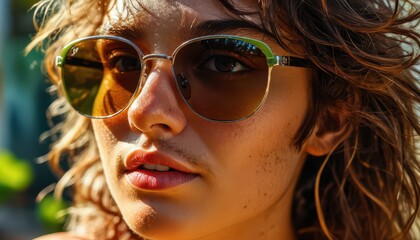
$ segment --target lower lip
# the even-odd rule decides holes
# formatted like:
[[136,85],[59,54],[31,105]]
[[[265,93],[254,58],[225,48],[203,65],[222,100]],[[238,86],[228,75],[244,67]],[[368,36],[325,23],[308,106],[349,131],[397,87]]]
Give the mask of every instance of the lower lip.
[[183,172],[175,171],[160,172],[142,169],[131,171],[126,173],[126,177],[130,184],[139,189],[148,190],[161,190],[177,186],[191,181],[197,177],[197,175]]

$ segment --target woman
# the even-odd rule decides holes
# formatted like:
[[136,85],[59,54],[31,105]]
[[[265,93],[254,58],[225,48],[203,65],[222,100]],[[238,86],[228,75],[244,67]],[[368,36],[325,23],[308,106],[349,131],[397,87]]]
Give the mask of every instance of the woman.
[[[58,1],[46,0],[38,4],[35,17],[40,29],[28,49],[41,45],[47,47],[45,65],[53,84],[59,86],[59,98],[50,108],[51,117],[64,116],[64,121],[51,131],[57,139],[48,156],[52,168],[63,175],[56,189],[58,195],[70,184],[74,202],[69,211],[68,232],[44,236],[39,239],[382,239],[414,239],[420,199],[419,170],[415,142],[420,130],[414,106],[419,103],[419,91],[415,66],[419,58],[420,35],[415,25],[419,20],[418,4],[410,1],[318,0],[205,1],[93,0]],[[59,161],[69,159],[70,169],[61,170]]]

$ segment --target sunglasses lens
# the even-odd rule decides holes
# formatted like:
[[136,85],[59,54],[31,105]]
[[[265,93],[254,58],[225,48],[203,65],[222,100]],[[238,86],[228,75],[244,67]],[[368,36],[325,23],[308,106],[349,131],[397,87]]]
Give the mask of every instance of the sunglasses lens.
[[72,45],[68,50],[63,60],[62,75],[63,86],[67,97],[71,105],[79,112],[87,116],[100,117],[109,116],[117,113],[123,110],[129,103],[135,92],[140,79],[141,71],[141,64],[139,55],[134,47],[129,44],[119,40],[101,38],[84,40]]
[[185,100],[190,107],[200,115],[213,120],[226,121],[232,121],[241,119],[252,115],[259,107],[264,98],[268,82],[268,76],[269,68],[267,64],[267,59],[260,49],[254,45],[241,40],[221,38],[196,41],[184,46],[180,49],[176,55],[174,65],[174,74],[176,78],[178,87]]

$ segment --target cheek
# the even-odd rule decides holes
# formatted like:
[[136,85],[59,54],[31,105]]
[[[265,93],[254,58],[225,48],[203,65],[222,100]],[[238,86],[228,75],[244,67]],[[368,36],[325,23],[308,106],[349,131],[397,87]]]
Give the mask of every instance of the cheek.
[[292,143],[294,137],[303,121],[306,111],[306,104],[298,104],[294,103],[288,99],[284,99],[281,104],[276,104],[268,101],[263,108],[254,116],[242,122],[230,124],[213,124],[208,126],[205,124],[195,128],[198,133],[212,153],[218,158],[229,155],[231,159],[239,159],[244,162],[254,159],[276,158],[280,160],[290,158],[285,156],[296,154],[294,145]]
[[246,181],[251,185],[270,186],[274,189],[287,185],[290,180],[293,176],[293,172],[297,163],[303,154],[297,151],[291,143],[291,135],[296,131],[297,126],[289,122],[283,124],[279,124],[280,121],[271,121],[265,120],[266,125],[257,127],[251,123],[252,127],[237,131],[229,136],[225,135],[227,140],[224,148],[219,146],[215,148],[218,156],[217,159],[221,159],[220,163],[222,169],[229,169],[233,172],[232,176],[235,176]]
[[118,127],[111,128],[102,120],[92,120],[92,124],[96,141],[98,146],[99,152],[102,154],[109,154],[113,148],[113,146],[117,144],[118,141],[117,138],[113,132],[117,132],[118,131]]
[[114,124],[114,128],[111,128],[110,125],[106,124],[104,120],[92,120],[92,124],[97,145],[100,157],[104,171],[107,182],[111,189],[112,190],[114,184],[111,183],[117,181],[116,177],[118,177],[116,174],[122,167],[117,154],[119,149],[119,141],[117,137],[113,132],[118,132],[118,128]]
[[230,124],[209,124],[202,121],[200,126],[194,126],[215,160],[217,179],[222,179],[218,184],[226,197],[240,200],[243,208],[249,211],[262,208],[280,199],[291,186],[299,174],[300,166],[306,154],[302,151],[296,150],[292,142],[307,112],[309,91],[307,82],[303,80],[302,76],[296,81],[289,81],[285,84],[273,84],[272,90],[276,93],[269,97],[259,112],[254,116],[244,121]]
[[[260,128],[253,127],[252,132],[245,129],[223,134],[219,139],[219,145],[212,147],[214,160],[215,163],[213,168],[215,176],[211,186],[209,196],[213,197],[213,202],[207,210],[216,214],[217,222],[223,225],[227,225],[233,222],[243,221],[245,219],[251,219],[259,215],[273,211],[277,213],[285,211],[289,208],[292,197],[292,191],[295,180],[299,174],[300,168],[298,164],[302,162],[303,154],[297,152],[290,145],[290,139],[287,137],[280,137],[267,130]],[[220,216],[221,210],[224,217],[222,221],[217,216]],[[217,145],[215,142],[211,145]]]
[[276,148],[278,149],[257,153],[252,157],[248,159],[251,161],[250,167],[238,174],[241,176],[248,176],[241,179],[245,182],[244,187],[248,189],[245,197],[244,207],[248,206],[248,211],[256,210],[257,211],[262,211],[277,202],[283,202],[284,205],[287,199],[285,198],[287,191],[293,184],[295,176],[298,176],[298,170],[297,165],[299,162],[299,158],[289,150],[284,148]]
[[[219,125],[201,136],[205,141],[214,161],[214,190],[214,196],[218,196],[216,206],[226,206],[226,202],[230,202],[235,198],[235,203],[225,210],[226,221],[233,217],[249,218],[267,209],[283,199],[286,193],[293,185],[294,180],[299,174],[299,163],[303,160],[304,154],[295,150],[291,143],[291,136],[296,132],[303,117],[294,115],[290,117],[284,117],[268,118],[273,115],[267,111],[262,113],[242,123],[237,123],[229,127],[225,125]],[[291,195],[287,195],[289,201]]]
[[98,136],[100,135],[104,135],[109,139],[107,140],[112,140],[111,143],[117,142],[118,140],[122,140],[127,138],[129,133],[132,132],[129,126],[128,119],[127,108],[126,110],[110,118],[102,120],[92,120],[93,126],[94,124],[94,129]]
[[[229,124],[224,123],[220,124],[209,123],[203,120],[198,125],[193,126],[210,147],[221,153],[225,151],[224,146],[228,145],[231,150],[239,149],[241,151],[246,150],[249,143],[256,148],[253,152],[257,152],[261,149],[267,148],[266,145],[271,145],[275,147],[284,147],[289,146],[301,125],[308,110],[308,105],[311,94],[310,83],[313,74],[311,70],[302,71],[301,69],[291,69],[286,72],[282,71],[277,72],[273,71],[269,94],[261,109],[253,116],[243,121]],[[221,140],[224,144],[220,144]],[[220,151],[216,150],[220,148]]]
[[118,124],[112,125],[108,121],[100,120],[92,120],[92,124],[97,145],[102,165],[104,172],[106,182],[112,196],[115,200],[118,206],[123,198],[121,192],[122,189],[120,184],[121,176],[124,167],[121,157],[118,153],[122,151],[124,147],[118,138],[114,133],[118,133],[119,126]]

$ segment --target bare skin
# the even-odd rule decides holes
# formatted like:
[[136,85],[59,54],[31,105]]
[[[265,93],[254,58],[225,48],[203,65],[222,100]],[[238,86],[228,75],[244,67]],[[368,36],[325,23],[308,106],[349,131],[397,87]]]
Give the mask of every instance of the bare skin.
[[[148,73],[143,89],[126,111],[112,118],[92,121],[98,146],[108,185],[127,225],[136,233],[148,239],[280,239],[289,240],[296,239],[291,220],[291,210],[294,187],[307,154],[322,155],[329,151],[337,138],[337,133],[312,134],[302,148],[297,150],[291,141],[301,124],[308,109],[311,94],[310,85],[312,78],[311,70],[303,68],[289,68],[275,67],[271,73],[270,91],[266,102],[257,114],[243,121],[228,124],[209,121],[198,116],[187,107],[177,92],[170,63],[163,60],[156,60]],[[125,9],[123,0],[117,0],[115,5],[110,11],[110,17],[104,20],[103,30],[106,34],[109,29],[131,29],[143,33],[133,40],[146,53],[161,53],[170,54],[178,45],[192,37],[185,34],[187,30],[204,21],[235,19],[219,5],[211,1],[158,1],[139,0],[141,7],[128,4]],[[124,164],[128,154],[134,150],[161,153],[185,165],[199,176],[192,181],[169,189],[150,191],[133,187],[124,176]],[[229,29],[219,34],[235,34],[264,40],[278,55],[290,55],[259,32],[246,29]],[[61,233],[36,240],[61,239],[83,239],[76,236]],[[258,22],[258,16],[250,16],[251,20]],[[113,30],[110,34],[118,32]]]

